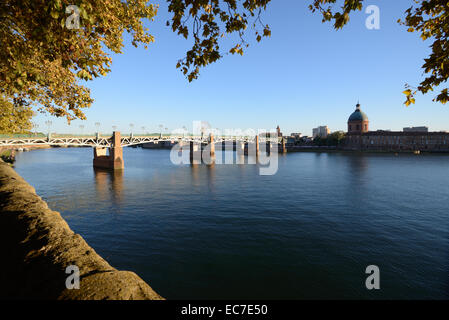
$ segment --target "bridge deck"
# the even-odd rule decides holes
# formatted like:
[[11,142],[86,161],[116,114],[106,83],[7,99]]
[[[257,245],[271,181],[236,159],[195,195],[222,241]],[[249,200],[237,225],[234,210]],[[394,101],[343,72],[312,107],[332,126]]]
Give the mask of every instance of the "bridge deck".
[[[45,145],[72,146],[108,147],[112,147],[112,137],[80,136],[61,136],[53,135],[48,137],[3,138],[0,137],[0,146]],[[193,141],[197,143],[208,143],[208,138],[193,136],[172,136],[168,137],[142,136],[125,136],[120,139],[122,147],[137,145],[145,143],[152,143],[165,141],[174,143],[179,142],[188,142]],[[229,142],[233,141],[250,142],[254,141],[256,138],[246,137],[216,137],[214,140],[215,143]],[[260,139],[260,142],[265,142],[271,139]]]

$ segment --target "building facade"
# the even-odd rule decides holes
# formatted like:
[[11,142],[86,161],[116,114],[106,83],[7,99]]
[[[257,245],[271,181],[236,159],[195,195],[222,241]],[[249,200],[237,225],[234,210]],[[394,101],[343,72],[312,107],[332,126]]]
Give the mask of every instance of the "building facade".
[[361,111],[361,107],[359,103],[356,106],[356,110],[351,114],[348,120],[348,133],[355,133],[357,134],[369,132],[369,120],[367,116],[364,112]]
[[406,132],[429,132],[429,128],[425,126],[420,126],[422,127],[407,127],[403,128],[403,131]]
[[314,128],[313,131],[313,138],[319,137],[323,138],[327,138],[327,137],[330,133],[328,126],[321,126],[317,128]]
[[422,127],[417,130],[391,131],[369,131],[369,121],[367,115],[362,112],[359,104],[357,104],[357,110],[348,118],[348,131],[346,136],[344,148],[350,150],[395,151],[393,152],[410,151],[414,152],[418,151],[439,152],[449,152],[449,133],[443,132],[429,132]]

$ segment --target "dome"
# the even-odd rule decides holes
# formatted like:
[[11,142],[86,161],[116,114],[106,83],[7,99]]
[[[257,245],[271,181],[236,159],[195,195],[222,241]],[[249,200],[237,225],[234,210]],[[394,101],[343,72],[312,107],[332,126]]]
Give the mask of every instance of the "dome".
[[349,118],[348,122],[357,121],[368,121],[368,117],[365,113],[360,110],[360,104],[357,104],[357,109],[353,112]]

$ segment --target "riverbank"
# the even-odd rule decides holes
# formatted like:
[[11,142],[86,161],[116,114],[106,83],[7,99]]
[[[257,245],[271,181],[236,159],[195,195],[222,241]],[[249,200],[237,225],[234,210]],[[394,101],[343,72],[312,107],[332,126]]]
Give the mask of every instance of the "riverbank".
[[415,155],[424,154],[449,154],[449,151],[441,150],[412,150],[380,149],[355,149],[342,147],[328,146],[287,146],[287,153],[304,152],[330,152],[328,153],[336,152],[369,154],[417,154]]
[[[157,300],[163,299],[147,284],[133,272],[117,270],[94,251],[79,234],[75,234],[58,212],[50,210],[46,203],[36,194],[34,189],[8,165],[0,160],[0,249],[3,255],[2,264],[0,264],[0,299],[55,299],[78,300],[126,300],[130,299]],[[71,290],[66,288],[66,279],[71,275],[66,273],[66,268],[73,265],[79,267],[80,281],[80,288]]]
[[10,164],[10,165],[14,163],[15,159],[15,150],[12,150],[8,149],[6,150],[0,150],[0,159],[4,161],[6,163]]
[[0,147],[0,151],[8,150],[21,151],[28,151],[40,149],[45,149],[52,148],[52,146],[48,145],[23,145],[19,146],[8,146]]
[[49,145],[25,145],[23,146],[12,146],[0,147],[0,159],[7,163],[11,165],[13,165],[15,161],[16,152],[29,151],[41,149],[47,149],[52,147]]

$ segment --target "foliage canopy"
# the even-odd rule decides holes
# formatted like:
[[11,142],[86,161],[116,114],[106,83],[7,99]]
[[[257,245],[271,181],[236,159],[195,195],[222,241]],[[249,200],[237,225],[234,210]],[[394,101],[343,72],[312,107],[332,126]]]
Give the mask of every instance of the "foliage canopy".
[[337,131],[330,134],[325,138],[319,136],[317,137],[313,140],[313,144],[319,146],[337,146],[342,145],[346,137],[346,134],[342,131]]
[[[78,118],[85,119],[82,109],[91,106],[92,100],[89,89],[80,84],[80,79],[91,80],[96,77],[105,75],[110,72],[111,58],[106,50],[120,54],[123,46],[123,32],[127,30],[132,36],[132,42],[134,46],[141,44],[146,45],[154,40],[143,27],[142,18],[153,19],[158,9],[144,0],[132,0],[125,2],[117,0],[3,0],[0,4],[0,37],[1,41],[0,60],[0,94],[16,105],[25,105],[36,104],[39,111],[46,111],[58,117],[66,117],[68,121]],[[78,5],[81,24],[80,29],[70,29],[66,27],[67,20],[74,12],[65,13],[69,5]]]
[[[152,21],[157,13],[158,7],[147,0],[3,0],[0,4],[0,37],[1,41],[0,60],[0,94],[6,99],[19,106],[27,106],[35,104],[40,112],[46,112],[58,117],[66,117],[69,122],[75,119],[86,119],[82,109],[89,107],[93,101],[88,88],[81,84],[80,80],[89,80],[109,73],[112,60],[109,52],[122,54],[123,42],[123,35],[125,31],[132,35],[132,44],[137,47],[142,44],[145,48],[155,39],[144,26],[145,21]],[[222,56],[219,50],[218,39],[226,33],[238,33],[241,37],[241,42],[233,47],[229,52],[243,54],[243,32],[247,26],[249,17],[255,17],[255,21],[260,23],[260,12],[270,0],[168,0],[169,10],[173,15],[170,23],[173,30],[184,37],[193,36],[194,42],[192,49],[187,52],[186,57],[177,63],[190,82],[198,76],[200,67],[213,63]],[[68,28],[67,24],[74,14],[79,15],[80,28]],[[257,40],[270,35],[269,26],[263,26],[263,32],[256,31]],[[76,5],[80,12],[75,12],[71,5]],[[188,26],[189,18],[192,26]]]
[[[416,88],[406,84],[406,89],[403,93],[408,97],[404,105],[408,106],[415,103],[415,94],[418,92],[425,94],[444,83],[446,83],[449,77],[449,2],[446,0],[420,0],[422,1],[411,0],[412,6],[405,11],[405,20],[399,19],[397,22],[409,28],[406,31],[419,33],[422,40],[431,39],[432,43],[430,47],[432,51],[422,67],[425,74],[425,78]],[[345,0],[343,6],[336,8],[337,0],[313,0],[313,3],[309,6],[310,10],[320,12],[323,18],[323,22],[329,21],[334,23],[334,29],[340,29],[350,21],[350,13],[354,11],[361,11],[366,0]],[[443,88],[434,100],[444,104],[449,101],[449,97],[448,88]]]
[[9,133],[28,133],[32,128],[32,124],[31,119],[34,114],[33,110],[29,106],[17,105],[15,106],[10,102],[4,99],[0,95],[0,134]]
[[[38,111],[47,112],[55,116],[67,118],[69,122],[74,119],[86,119],[82,109],[89,107],[93,101],[88,88],[83,85],[81,80],[89,80],[109,74],[112,60],[110,53],[122,53],[124,32],[131,34],[133,46],[146,46],[155,40],[144,25],[144,21],[152,21],[157,13],[158,7],[146,0],[1,0],[0,5],[0,96],[18,108],[36,105]],[[166,0],[171,18],[167,23],[173,31],[184,37],[193,39],[193,46],[176,65],[190,81],[196,79],[201,68],[220,59],[226,53],[242,55],[248,44],[243,38],[248,26],[252,27],[256,41],[271,35],[270,27],[262,22],[261,15],[271,0]],[[447,81],[449,74],[449,46],[448,42],[449,26],[449,2],[442,0],[412,1],[412,6],[405,13],[405,20],[399,22],[408,27],[408,32],[418,32],[423,40],[432,39],[432,52],[423,66],[426,77],[417,88],[408,86],[404,92],[407,96],[407,105],[415,102],[414,95],[418,92],[425,94]],[[331,21],[338,30],[349,22],[351,12],[362,10],[363,0],[345,0],[341,6],[342,1],[332,0],[310,0],[310,11],[322,13],[323,21]],[[229,51],[220,49],[220,39],[228,34],[236,34],[239,38]],[[76,12],[80,18],[80,28],[68,28],[67,23]],[[447,87],[434,99],[445,104],[449,99]],[[75,4],[79,9],[78,13],[69,8]]]

